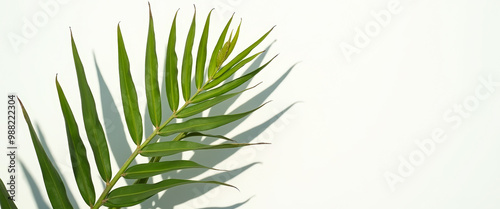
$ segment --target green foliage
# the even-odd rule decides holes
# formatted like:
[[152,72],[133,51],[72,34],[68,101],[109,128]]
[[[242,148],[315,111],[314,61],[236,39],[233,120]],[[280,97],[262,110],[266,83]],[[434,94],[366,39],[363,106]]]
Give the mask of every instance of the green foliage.
[[50,200],[51,204],[54,208],[73,208],[67,196],[65,186],[59,174],[53,165],[45,151],[34,129],[28,114],[23,104],[20,99],[18,99],[21,106],[26,123],[27,123],[32,140],[32,143],[35,149],[36,154],[42,174],[44,181],[45,187]]
[[4,183],[0,178],[0,207],[3,209],[17,209],[17,207],[14,202],[10,199],[9,198],[10,195],[9,195]]
[[170,108],[173,112],[176,112],[178,107],[179,101],[178,80],[177,55],[175,51],[176,33],[176,24],[177,12],[176,12],[171,28],[167,46],[167,51],[166,55],[165,72],[166,89],[167,97]]
[[216,149],[233,148],[246,146],[251,145],[262,144],[264,143],[249,144],[251,143],[227,143],[215,145],[208,145],[194,142],[186,141],[168,141],[162,142],[155,143],[148,145],[141,150],[140,154],[144,156],[153,157],[160,157],[172,155],[183,152],[188,151],[197,150]]
[[71,109],[68,103],[65,95],[56,77],[56,85],[62,111],[64,116],[69,148],[74,175],[80,192],[85,202],[90,206],[95,203],[95,191],[93,183],[91,177],[90,166],[87,158],[86,149],[79,134],[79,130],[73,114]]
[[129,179],[138,179],[150,177],[168,172],[182,169],[195,168],[214,169],[199,164],[195,162],[186,160],[172,160],[174,161],[155,162],[135,165],[130,167],[124,172],[123,177]]
[[123,40],[121,31],[119,25],[117,29],[118,37],[118,46],[119,68],[119,73],[121,92],[123,106],[125,114],[126,123],[127,123],[130,135],[136,145],[139,145],[141,142],[143,134],[142,123],[142,118],[139,109],[137,95],[134,83],[133,82],[130,71],[130,66],[129,61]]
[[109,182],[111,175],[111,167],[108,147],[103,128],[97,114],[96,106],[94,98],[86,79],[83,65],[79,56],[78,52],[72,33],[71,34],[71,41],[73,54],[77,75],[82,107],[82,113],[84,121],[84,124],[88,139],[94,154],[95,161],[102,179],[106,182]]
[[161,99],[159,86],[158,75],[158,63],[156,51],[156,45],[154,28],[154,24],[152,16],[151,8],[149,8],[149,25],[147,41],[146,49],[145,72],[145,86],[149,115],[151,119],[152,124],[156,127],[160,126],[162,114]]
[[169,179],[161,181],[155,184],[138,184],[121,187],[114,190],[109,194],[106,201],[105,206],[121,207],[132,206],[140,203],[161,191],[177,186],[194,183],[198,183],[215,184],[233,187],[235,187],[224,183],[213,181],[200,181],[177,179]]
[[[216,43],[207,65],[207,46],[209,35],[210,16],[212,11],[208,14],[199,43],[195,66],[192,51],[195,39],[196,15],[195,11],[187,36],[182,60],[180,85],[178,81],[178,61],[176,49],[176,26],[177,12],[172,22],[168,39],[165,61],[165,88],[168,104],[173,113],[167,118],[162,120],[162,107],[158,74],[158,64],[153,17],[149,7],[149,24],[145,57],[145,88],[149,118],[155,129],[147,138],[143,138],[143,119],[139,107],[136,88],[130,70],[129,58],[126,50],[124,37],[118,24],[117,31],[118,70],[124,115],[130,136],[137,147],[116,173],[112,174],[107,141],[96,110],[95,100],[86,79],[84,66],[81,61],[73,35],[71,33],[71,43],[82,107],[82,113],[88,142],[91,146],[99,174],[106,186],[97,199],[91,176],[91,169],[85,148],[80,135],[77,123],[62,88],[56,78],[56,87],[65,123],[69,149],[75,180],[84,202],[92,208],[104,206],[115,208],[136,205],[164,190],[181,185],[195,183],[213,184],[234,187],[222,182],[185,179],[169,179],[154,183],[147,183],[150,177],[172,171],[184,169],[214,169],[192,161],[182,160],[160,160],[164,157],[185,151],[198,150],[212,150],[234,148],[266,143],[238,143],[222,135],[202,133],[244,118],[264,105],[241,113],[203,117],[197,115],[252,88],[237,92],[229,93],[251,79],[267,66],[274,58],[247,74],[235,79],[231,79],[238,70],[255,59],[262,51],[247,57],[268,35],[272,29],[237,55],[230,62],[226,63],[234,49],[240,35],[241,21],[234,36],[231,32],[227,41],[226,37],[233,17],[227,22]],[[67,196],[64,183],[52,164],[39,141],[26,111],[21,103],[24,115],[30,131],[49,198],[54,208],[72,208]],[[224,144],[206,144],[183,140],[193,136],[212,137],[227,140]],[[121,177],[128,179],[138,179],[134,184],[117,188],[113,188]],[[138,155],[145,157],[151,157],[148,163],[130,166]],[[2,208],[16,208],[10,202],[2,201]],[[174,136],[169,142],[157,140],[169,136]],[[188,118],[182,122],[176,122],[175,118]],[[179,94],[183,97],[184,103],[180,105]],[[196,88],[196,93],[190,90]]]

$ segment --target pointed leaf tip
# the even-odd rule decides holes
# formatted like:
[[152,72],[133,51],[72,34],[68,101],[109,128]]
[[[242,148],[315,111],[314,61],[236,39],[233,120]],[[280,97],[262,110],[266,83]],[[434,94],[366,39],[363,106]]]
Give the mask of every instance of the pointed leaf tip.
[[182,91],[184,100],[186,101],[190,98],[191,94],[191,81],[192,69],[193,61],[192,50],[194,42],[196,22],[195,23],[196,15],[196,9],[195,11],[190,28],[187,36],[186,41],[183,59],[182,63],[181,82]]
[[148,110],[149,115],[153,126],[157,127],[161,124],[162,110],[161,99],[158,78],[158,61],[156,51],[156,45],[154,27],[154,23],[151,10],[151,7],[149,7],[149,24],[147,40],[145,60],[145,85],[146,95]]
[[118,38],[119,76],[120,82],[120,87],[123,107],[125,118],[128,128],[131,137],[136,145],[139,145],[141,142],[143,133],[142,124],[142,119],[138,104],[137,92],[130,72],[130,66],[128,57],[119,25],[118,26],[117,34]]
[[165,126],[160,130],[158,134],[162,136],[166,136],[177,133],[186,132],[197,132],[201,131],[210,130],[230,123],[234,121],[238,120],[250,114],[263,106],[262,104],[261,106],[249,111],[241,113],[228,115],[224,115],[208,117],[197,118],[191,119],[181,123],[170,124]]
[[179,95],[178,82],[177,78],[178,74],[177,62],[178,60],[177,55],[175,50],[176,38],[176,23],[177,11],[174,18],[172,23],[168,40],[167,47],[167,51],[165,60],[165,82],[167,98],[170,108],[172,112],[176,112],[178,107],[179,101]]
[[50,201],[53,208],[73,208],[68,198],[64,184],[59,174],[48,157],[34,129],[28,114],[22,102],[18,96],[18,100],[20,105],[31,136],[33,146],[34,146],[37,157],[42,174],[46,190]]
[[140,154],[143,156],[152,157],[168,156],[187,151],[204,150],[222,149],[237,148],[249,146],[254,145],[263,145],[268,143],[225,143],[213,145],[202,144],[200,143],[188,141],[167,141],[165,142],[161,142],[150,144],[145,147]]
[[87,157],[86,150],[79,133],[79,129],[71,109],[62,88],[59,83],[56,75],[56,86],[61,108],[64,118],[65,124],[68,143],[68,147],[70,154],[73,171],[76,182],[81,195],[87,205],[92,206],[95,202],[95,192],[94,185],[91,178],[90,167]]
[[[218,71],[220,72],[215,73],[214,78],[216,78],[222,75],[227,71],[231,71],[232,68],[237,66],[240,65],[239,67],[241,67],[240,63],[244,62],[245,60],[249,61],[250,58],[248,58],[243,61],[242,60],[256,47],[266,38],[273,29],[274,27],[271,29],[263,35],[256,41],[245,49],[236,56],[227,64]],[[235,36],[235,44],[237,40],[236,39],[237,37]],[[220,80],[219,83],[221,82]]]
[[199,89],[202,87],[204,80],[204,75],[206,63],[207,55],[207,46],[209,29],[210,19],[213,9],[212,9],[207,16],[201,38],[200,39],[197,56],[196,61],[196,65],[195,78],[196,88]]
[[211,57],[209,64],[208,71],[208,77],[209,79],[213,79],[213,77],[218,70],[218,61],[219,53],[223,47],[225,38],[227,34],[228,30],[233,18],[233,16],[231,16],[231,17],[227,23],[221,34],[213,51]]
[[92,93],[87,81],[83,65],[75,43],[72,37],[72,48],[73,56],[77,77],[80,94],[83,119],[87,136],[92,148],[97,166],[102,179],[107,182],[111,179],[111,169],[108,145],[106,139],[102,125],[97,114],[95,101]]
[[204,92],[196,96],[192,101],[194,103],[200,102],[217,96],[222,95],[236,88],[246,82],[252,78],[268,65],[276,56],[269,61],[260,67],[253,71],[245,75],[240,77],[212,90]]
[[129,179],[137,179],[146,178],[165,173],[172,171],[180,170],[184,169],[199,168],[215,170],[221,170],[201,165],[195,162],[186,160],[175,160],[173,161],[167,161],[139,164],[129,167],[124,173],[124,178]]
[[0,207],[3,209],[17,209],[17,207],[14,202],[10,197],[10,195],[7,190],[3,181],[0,178]]
[[225,183],[214,181],[198,181],[194,180],[174,179],[169,179],[153,184],[138,184],[121,187],[114,190],[110,192],[106,202],[104,204],[105,206],[112,207],[123,207],[132,206],[138,204],[164,190],[170,189],[170,188],[182,185],[194,183],[202,183],[222,185],[237,188],[233,186]]
[[202,112],[224,101],[242,93],[255,87],[261,83],[263,82],[260,82],[260,83],[252,87],[246,89],[242,91],[230,94],[218,96],[212,99],[208,100],[189,106],[185,108],[181,111],[176,114],[177,119],[178,118],[184,118],[189,117]]

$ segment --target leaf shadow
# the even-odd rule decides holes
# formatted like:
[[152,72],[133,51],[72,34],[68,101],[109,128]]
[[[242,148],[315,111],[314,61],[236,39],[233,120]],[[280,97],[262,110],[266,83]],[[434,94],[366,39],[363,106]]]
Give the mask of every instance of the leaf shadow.
[[[119,110],[103,77],[95,55],[95,53],[93,53],[94,62],[97,73],[98,80],[100,88],[100,98],[104,122],[105,131],[110,148],[118,165],[123,165],[128,157],[132,154],[132,150],[128,144],[124,125]],[[136,164],[136,159],[130,164],[132,165]],[[127,183],[131,183],[134,181],[127,180]]]
[[[205,197],[201,197],[202,195],[207,193],[219,187],[218,185],[208,184],[193,184],[195,185],[177,187],[170,189],[166,190],[162,198],[154,198],[154,205],[152,201],[149,205],[140,208],[155,208],[160,207],[163,209],[172,209],[176,206],[196,198],[201,198],[195,201],[203,201],[194,204],[208,204],[210,200]],[[204,181],[213,181],[226,182],[234,178],[255,165],[260,163],[252,163],[250,164],[236,169],[215,174],[200,180]],[[164,201],[164,197],[168,197],[168,203]]]
[[[162,78],[162,81],[160,85],[160,90],[162,109],[162,121],[164,121],[168,118],[173,114],[172,110],[170,108],[168,101],[166,90],[166,78],[164,75]],[[180,101],[182,99],[182,95],[180,93],[179,98]],[[180,91],[180,88],[179,89]]]
[[22,160],[20,160],[20,165],[23,172],[27,180],[27,182],[29,185],[31,193],[35,200],[35,202],[39,209],[50,209],[49,205],[47,203],[42,197],[42,192],[38,186],[38,185],[34,180],[32,175],[29,171],[25,166]]
[[145,108],[145,109],[142,115],[144,116],[143,125],[143,131],[144,135],[143,138],[145,138],[149,136],[153,133],[154,130],[154,126],[152,125],[151,118],[149,114],[149,110],[147,106],[147,104]]
[[230,206],[224,207],[212,207],[200,208],[203,209],[236,209],[250,201],[253,197],[251,197],[246,200],[242,202],[238,203],[235,204]]
[[[128,143],[122,143],[126,137],[125,124],[123,123],[117,106],[102,75],[96,58],[94,53],[94,60],[100,87],[101,102],[105,128],[109,143],[113,154],[118,165],[122,165],[127,157],[131,155],[132,151]],[[164,195],[160,196],[156,195],[141,204],[141,208],[154,208],[161,205],[161,208],[172,208],[185,202],[203,195],[217,187],[213,185],[207,186],[195,187],[183,186],[165,191]],[[293,65],[278,79],[271,85],[241,105],[235,108],[233,112],[240,112],[249,110],[263,104],[266,99],[271,95],[289,74],[295,65]],[[238,147],[230,150],[222,150],[215,155],[211,155],[209,151],[205,151],[195,152],[191,159],[207,166],[212,167],[233,155],[240,149]],[[251,142],[254,137],[259,135],[276,121],[287,111],[291,108],[292,104],[263,123],[252,128],[234,137],[234,139],[240,142]],[[220,173],[208,177],[203,180],[217,180],[223,182],[231,180],[257,163],[252,163],[237,169]],[[205,172],[205,170],[197,169],[185,170],[172,174],[166,174],[162,175],[163,179],[174,178],[190,179],[199,175]],[[172,112],[169,108],[164,86],[165,82],[164,76],[160,85],[162,105],[162,117],[164,121]],[[274,42],[266,48],[265,52],[255,59],[245,71],[245,74],[250,72],[261,66]],[[225,135],[245,121],[246,118],[216,129],[217,134]],[[144,133],[147,137],[153,132],[154,128],[151,124],[147,105],[144,112]],[[224,114],[228,111],[230,105],[219,105],[208,110],[208,116],[212,116]],[[250,199],[227,207],[219,207],[222,209],[232,209],[237,208],[247,203]],[[250,80],[233,91],[239,91],[248,88]],[[226,101],[226,104],[232,104],[238,99],[240,94]],[[183,154],[178,154],[169,157],[173,159],[181,159]],[[205,138],[203,142],[208,144],[216,140]],[[196,141],[202,141],[201,137],[189,140]],[[215,209],[218,207],[213,207],[208,209]],[[132,182],[127,181],[129,185]],[[234,75],[230,79],[234,79]]]
[[99,81],[99,86],[101,97],[102,115],[103,113],[104,124],[106,135],[113,154],[118,165],[122,165],[133,152],[128,144],[125,129],[120,112],[112,96],[108,86],[104,80],[96,57],[94,52],[94,62],[97,73],[97,77]]
[[[270,49],[276,41],[275,39],[271,44],[267,46],[263,53],[254,60],[244,73],[245,74],[249,73],[254,70],[260,67],[264,61],[266,56],[270,50]],[[209,111],[208,109],[208,115],[211,116],[225,114],[229,107],[229,106],[220,105],[212,107]],[[249,87],[250,84],[253,79],[252,77],[251,79],[234,90],[235,92],[243,90]],[[252,103],[253,107],[249,104],[250,100],[243,104],[244,108],[248,108],[246,110],[254,108],[262,104],[263,103],[257,104]],[[226,101],[225,102],[229,104],[233,104],[242,94],[239,94],[231,98]],[[235,76],[233,73],[227,80],[233,80]],[[243,122],[246,119],[242,119],[242,120],[235,122],[236,123],[234,124]]]
[[[152,205],[162,205],[162,208],[173,208],[178,205],[207,193],[209,190],[192,195],[194,190],[189,191],[185,189],[183,191],[175,190],[172,192],[166,191],[165,194],[160,197],[156,196],[142,203],[142,208],[149,208],[154,206]],[[239,112],[254,108],[264,103],[264,102],[277,88],[286,78],[295,66],[293,65],[278,79],[271,85],[241,105],[235,108],[234,112]],[[194,161],[209,167],[213,167],[236,153],[241,148],[235,148],[231,149],[219,150],[216,155],[211,154],[210,151],[195,151],[190,160]],[[249,143],[257,136],[261,134],[275,122],[292,107],[295,103],[289,106],[266,121],[244,132],[239,134],[232,139],[242,143]],[[190,169],[192,170],[182,170],[176,173],[162,175],[163,179],[176,178],[181,178],[186,179],[193,178],[205,172],[204,170]],[[245,118],[216,129],[217,134],[225,135],[245,121]],[[216,106],[209,110],[209,116],[213,116],[223,114],[228,111],[229,105],[222,105],[220,106]],[[264,60],[265,54],[258,59],[246,70],[248,72],[260,66]],[[208,144],[213,142],[217,139],[211,139],[205,138],[203,142]],[[248,82],[240,87],[242,89],[247,88],[250,82]],[[240,173],[232,173],[235,174],[232,178],[233,178],[245,170],[244,168]],[[227,103],[232,103],[236,100],[238,96],[231,101]],[[265,52],[269,51],[270,45]],[[202,141],[200,136],[197,140]],[[229,180],[229,179],[220,181],[223,182]],[[211,177],[218,177],[215,175]]]
[[[38,133],[37,134],[42,146],[44,149],[50,161],[53,165],[55,169],[62,179],[66,184],[65,187],[67,195],[69,200],[72,205],[78,205],[76,200],[73,195],[68,189],[68,185],[67,185],[69,181],[66,181],[66,178],[62,175],[60,170],[55,160],[52,155],[50,150],[49,150],[43,133],[40,128],[38,124],[35,123],[35,128]],[[69,177],[74,179],[74,177],[73,176]],[[25,170],[27,169],[22,169]]]

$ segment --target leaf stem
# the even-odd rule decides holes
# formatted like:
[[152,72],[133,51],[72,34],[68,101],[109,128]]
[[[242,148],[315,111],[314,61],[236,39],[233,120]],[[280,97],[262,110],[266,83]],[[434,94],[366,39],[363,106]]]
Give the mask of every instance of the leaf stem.
[[171,115],[163,124],[156,128],[150,136],[139,146],[136,149],[121,167],[119,171],[118,171],[110,182],[106,184],[106,186],[101,195],[95,204],[92,209],[100,208],[105,201],[107,196],[113,187],[116,183],[122,176],[122,175],[144,147],[150,143],[157,135],[158,137],[159,130],[166,126],[170,122],[176,117],[176,113],[180,112],[191,103],[191,102],[199,93],[203,91],[203,87],[211,81],[208,81],[202,88],[198,89],[196,93],[180,108]]
[[158,130],[159,129],[155,129],[151,135],[138,147],[136,149],[131,155],[125,162],[117,173],[109,183],[107,183],[105,188],[101,195],[94,206],[91,208],[98,208],[105,202],[105,198],[116,183],[124,172],[139,153],[142,148],[148,144],[152,139],[157,136]]

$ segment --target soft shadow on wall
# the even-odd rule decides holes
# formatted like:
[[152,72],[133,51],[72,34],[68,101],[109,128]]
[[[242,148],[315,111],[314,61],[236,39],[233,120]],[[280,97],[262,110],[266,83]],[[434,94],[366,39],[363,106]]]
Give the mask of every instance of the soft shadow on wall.
[[[217,188],[217,186],[207,185],[190,185],[188,186],[182,186],[167,190],[161,197],[154,196],[141,204],[142,208],[153,208],[158,207],[171,209],[188,201],[199,197]],[[278,79],[271,85],[235,109],[232,113],[237,113],[254,108],[264,103],[285,79],[296,65],[293,65]],[[208,151],[195,151],[190,160],[200,163],[209,167],[213,167],[235,154],[241,148],[232,148],[234,149],[221,150],[215,155]],[[286,108],[268,119],[268,120],[237,135],[233,139],[240,143],[249,143],[267,129],[291,108],[295,104],[292,104]],[[246,161],[241,163],[242,167],[229,171],[222,172],[202,179],[203,180],[214,180],[224,182],[229,181],[253,166],[257,163],[245,165]],[[204,173],[206,170],[194,169],[182,170],[177,173],[169,173],[161,175],[163,179],[176,178],[193,178]],[[214,132],[221,135],[225,135],[244,122],[246,118],[240,120],[216,129]],[[259,67],[264,61],[268,51],[272,44],[266,48],[266,52],[252,63],[248,68],[246,73]],[[229,106],[219,105],[210,109],[208,115],[213,116],[227,113]],[[216,141],[216,139],[208,138],[189,139],[195,142],[211,143]],[[249,200],[236,204],[225,208],[234,208],[239,207]],[[242,90],[248,88],[250,82],[248,82],[235,91]],[[227,101],[228,104],[234,103],[238,99],[239,95]],[[257,145],[260,146],[270,146],[268,145]],[[180,159],[180,156],[174,159]]]

